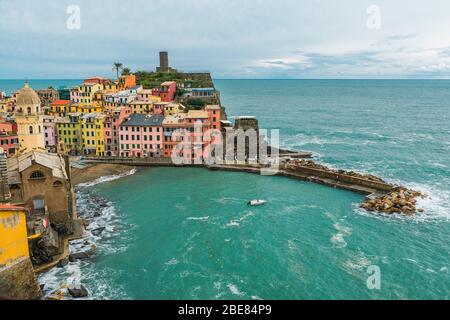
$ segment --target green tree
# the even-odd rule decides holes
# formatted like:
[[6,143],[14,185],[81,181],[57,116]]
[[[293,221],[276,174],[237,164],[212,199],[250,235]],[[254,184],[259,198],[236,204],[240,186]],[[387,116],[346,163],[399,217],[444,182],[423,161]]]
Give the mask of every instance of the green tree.
[[130,75],[131,71],[129,68],[125,67],[124,69],[123,67],[121,74],[124,75]]
[[119,78],[119,72],[123,70],[123,64],[119,62],[114,62],[114,65],[112,70],[115,71],[116,71],[117,78]]

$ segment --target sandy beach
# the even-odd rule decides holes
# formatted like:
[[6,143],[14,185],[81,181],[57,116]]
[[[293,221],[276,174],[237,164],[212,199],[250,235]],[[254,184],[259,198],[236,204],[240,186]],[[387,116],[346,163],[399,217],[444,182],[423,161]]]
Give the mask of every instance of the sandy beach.
[[83,169],[76,168],[72,168],[71,172],[72,178],[72,182],[74,186],[78,185],[78,184],[92,181],[103,176],[108,176],[120,174],[128,172],[135,167],[125,165],[115,164],[93,164]]

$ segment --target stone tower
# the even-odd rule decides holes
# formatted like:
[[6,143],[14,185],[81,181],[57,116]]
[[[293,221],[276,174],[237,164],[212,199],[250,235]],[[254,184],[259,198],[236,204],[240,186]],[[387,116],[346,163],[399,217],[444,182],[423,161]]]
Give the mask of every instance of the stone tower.
[[18,129],[19,151],[23,153],[34,150],[38,150],[45,151],[45,136],[43,122],[43,113],[41,109],[41,101],[37,93],[33,89],[29,87],[28,83],[25,83],[24,87],[20,89],[17,96],[16,111],[15,116]]

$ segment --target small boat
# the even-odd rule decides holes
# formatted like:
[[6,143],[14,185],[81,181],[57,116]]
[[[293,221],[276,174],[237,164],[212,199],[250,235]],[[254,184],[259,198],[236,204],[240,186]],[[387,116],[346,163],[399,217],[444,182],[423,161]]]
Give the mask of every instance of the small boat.
[[253,201],[249,201],[247,204],[251,206],[259,206],[263,205],[267,203],[267,201],[263,200],[251,200]]

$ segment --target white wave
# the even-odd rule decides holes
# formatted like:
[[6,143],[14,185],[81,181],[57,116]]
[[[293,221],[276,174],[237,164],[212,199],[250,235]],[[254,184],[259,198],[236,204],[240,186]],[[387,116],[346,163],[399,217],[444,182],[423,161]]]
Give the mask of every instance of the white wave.
[[226,227],[239,227],[240,225],[240,223],[234,220],[230,221],[230,222],[226,224]]
[[359,252],[350,259],[344,262],[344,266],[346,269],[355,270],[361,270],[365,268],[366,268],[372,264],[370,260],[365,256],[363,252]]
[[187,220],[201,221],[205,221],[209,219],[209,216],[204,216],[206,217],[188,217]]
[[[79,216],[88,220],[90,225],[86,228],[85,238],[80,239],[69,242],[69,248],[71,253],[87,251],[95,248],[97,254],[112,254],[117,252],[127,250],[126,246],[118,246],[107,240],[115,236],[122,236],[116,230],[116,226],[122,223],[120,218],[113,203],[107,201],[102,198],[91,196],[91,194],[85,191],[77,191],[77,207]],[[105,275],[101,277],[93,272],[91,262],[88,258],[87,260],[71,262],[63,268],[54,268],[48,272],[39,276],[39,282],[46,285],[44,292],[47,297],[57,291],[63,292],[65,299],[72,299],[67,291],[67,287],[73,286],[84,285],[91,294],[87,299],[126,298],[121,290],[109,283],[109,277]],[[99,228],[105,228],[100,234],[95,235],[91,232]]]
[[177,259],[173,258],[164,264],[169,265],[177,265],[179,263]]
[[330,240],[336,248],[344,248],[347,246],[347,242],[345,241],[345,237],[351,235],[351,233],[352,229],[339,223],[334,223],[334,227],[338,232],[332,236]]
[[131,169],[130,171],[123,173],[115,175],[105,176],[103,176],[94,180],[90,182],[82,183],[79,184],[78,187],[91,187],[99,184],[116,180],[120,179],[124,177],[133,175],[135,174],[137,170],[135,169]]
[[241,292],[237,286],[233,284],[228,284],[227,286],[233,295],[243,296],[244,294],[245,293]]

